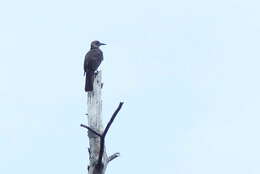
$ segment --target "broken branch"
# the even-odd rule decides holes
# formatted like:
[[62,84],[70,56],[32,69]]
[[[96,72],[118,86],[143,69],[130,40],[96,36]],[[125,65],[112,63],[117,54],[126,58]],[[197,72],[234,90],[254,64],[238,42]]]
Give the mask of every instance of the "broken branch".
[[102,135],[96,132],[96,131],[89,127],[83,124],[82,124],[79,126],[86,128],[87,129],[96,135],[100,137],[102,137]]
[[120,156],[120,153],[116,153],[108,157],[108,162],[109,162]]

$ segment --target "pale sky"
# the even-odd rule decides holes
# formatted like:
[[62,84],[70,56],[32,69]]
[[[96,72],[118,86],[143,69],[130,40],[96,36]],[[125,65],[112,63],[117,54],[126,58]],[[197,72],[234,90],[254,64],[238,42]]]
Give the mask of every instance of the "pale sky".
[[121,156],[109,164],[106,174],[130,174],[134,173],[167,174],[260,174],[260,141],[259,137],[260,111],[260,86],[259,77],[260,53],[259,49],[260,39],[260,2],[256,0],[221,0],[217,1],[201,0],[194,1],[188,0],[181,1],[163,0],[159,1],[147,0],[140,1],[134,0],[129,1],[47,0],[42,1],[24,0],[0,1],[0,60],[0,97],[0,173],[5,174],[51,174],[55,173],[70,174],[86,174],[88,162],[88,144],[87,131],[79,126],[82,123],[86,124],[86,95],[84,91],[83,64],[84,55],[89,49],[90,42],[96,39],[108,44],[103,46],[104,60],[100,68],[103,72],[103,112],[104,122],[108,121],[120,101],[125,102],[106,139],[108,154],[120,152]]

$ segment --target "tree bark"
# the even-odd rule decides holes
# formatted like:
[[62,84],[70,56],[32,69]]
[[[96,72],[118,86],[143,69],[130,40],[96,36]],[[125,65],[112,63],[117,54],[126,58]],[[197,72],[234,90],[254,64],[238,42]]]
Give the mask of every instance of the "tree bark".
[[[97,133],[102,134],[103,129],[101,116],[102,110],[101,90],[102,88],[102,73],[101,71],[96,74],[95,73],[95,78],[93,86],[93,91],[89,92],[88,93],[87,101],[88,109],[88,123],[89,127],[97,132]],[[100,137],[96,135],[92,132],[88,130],[89,144],[90,145],[89,152],[89,157],[90,163],[88,169],[89,169],[88,173],[91,174],[101,174],[105,173],[106,168],[107,164],[106,162],[107,160],[107,155],[105,149],[104,151],[102,159],[102,165],[97,165],[100,149],[100,141],[101,141]]]
[[116,153],[108,157],[106,152],[105,143],[105,137],[109,129],[117,114],[121,108],[123,104],[122,102],[121,102],[107,125],[105,129],[103,129],[101,113],[102,113],[102,107],[101,92],[103,84],[102,83],[102,73],[101,71],[95,74],[95,75],[93,87],[93,91],[89,92],[88,93],[87,99],[88,111],[87,115],[88,117],[88,126],[81,124],[81,127],[87,128],[88,130],[89,144],[90,145],[89,152],[89,160],[90,162],[88,168],[88,174],[104,174],[106,170],[108,163],[119,156],[119,153]]

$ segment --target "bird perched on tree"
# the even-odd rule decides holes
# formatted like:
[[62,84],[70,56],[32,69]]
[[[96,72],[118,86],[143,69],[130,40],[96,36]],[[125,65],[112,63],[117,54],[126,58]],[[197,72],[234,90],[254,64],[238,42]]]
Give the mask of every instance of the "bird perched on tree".
[[96,40],[91,42],[91,47],[89,51],[87,53],[85,57],[84,64],[84,74],[86,75],[85,90],[86,92],[91,91],[93,90],[94,74],[97,69],[101,63],[103,59],[103,54],[101,50],[98,48],[102,45],[107,45],[105,44],[100,42]]

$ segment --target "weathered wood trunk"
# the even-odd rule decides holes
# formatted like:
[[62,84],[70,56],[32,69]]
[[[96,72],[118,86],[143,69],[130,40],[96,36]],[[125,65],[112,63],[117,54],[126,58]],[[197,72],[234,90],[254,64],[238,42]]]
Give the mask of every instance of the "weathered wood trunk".
[[[89,127],[97,132],[97,133],[102,134],[103,130],[102,119],[101,115],[102,113],[102,101],[101,97],[102,91],[102,73],[101,71],[96,74],[95,73],[95,78],[92,92],[88,92],[87,102],[88,108],[88,123]],[[98,165],[98,161],[100,150],[100,141],[101,141],[100,137],[96,135],[90,131],[88,131],[89,143],[90,146],[89,151],[89,157],[90,163],[88,169],[88,174],[104,174],[108,163],[108,159],[105,148],[104,147],[104,151],[102,159],[102,165]]]
[[89,145],[90,143],[89,154],[89,159],[90,163],[88,167],[88,174],[104,174],[106,170],[106,168],[109,162],[116,158],[121,154],[117,153],[116,153],[108,157],[106,152],[105,143],[105,138],[111,125],[121,108],[124,102],[120,102],[118,107],[113,114],[110,120],[107,124],[105,128],[106,129],[103,129],[101,113],[102,113],[102,102],[101,98],[102,82],[102,74],[103,73],[99,72],[95,75],[93,87],[93,91],[89,92],[88,93],[87,101],[88,109],[88,126],[81,123],[81,127],[88,129]]

